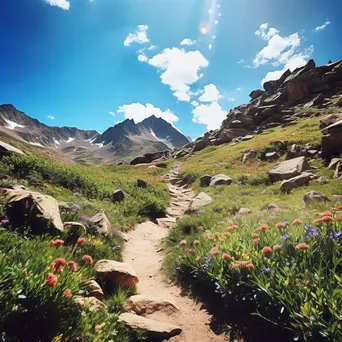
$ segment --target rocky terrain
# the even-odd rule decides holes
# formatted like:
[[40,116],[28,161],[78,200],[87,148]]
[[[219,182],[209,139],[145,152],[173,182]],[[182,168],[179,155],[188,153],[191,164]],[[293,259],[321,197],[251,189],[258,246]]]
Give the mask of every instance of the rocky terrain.
[[187,138],[170,124],[162,119],[151,116],[137,124],[132,120],[128,119],[108,129],[102,135],[94,130],[82,130],[70,127],[52,127],[41,123],[37,120],[30,117],[18,110],[12,105],[0,105],[0,136],[13,138],[37,147],[53,150],[83,164],[95,164],[111,162],[128,161],[135,157],[143,154],[170,150],[174,148],[178,148],[189,142]]

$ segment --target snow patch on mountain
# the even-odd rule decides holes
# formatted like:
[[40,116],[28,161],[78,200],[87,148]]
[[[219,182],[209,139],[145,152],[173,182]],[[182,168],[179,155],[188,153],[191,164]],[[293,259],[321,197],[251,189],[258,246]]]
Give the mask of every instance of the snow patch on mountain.
[[4,119],[8,125],[9,126],[5,127],[11,130],[15,130],[16,127],[23,128],[26,126],[22,125],[21,125],[14,122],[5,118]]

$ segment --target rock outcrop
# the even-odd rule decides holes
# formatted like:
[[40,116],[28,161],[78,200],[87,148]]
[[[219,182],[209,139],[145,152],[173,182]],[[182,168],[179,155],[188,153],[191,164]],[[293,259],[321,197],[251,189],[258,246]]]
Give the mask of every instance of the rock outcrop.
[[105,235],[109,235],[112,230],[110,221],[108,219],[104,211],[103,210],[99,210],[95,215],[88,219],[88,222],[92,223],[95,227],[98,234]]
[[25,155],[24,152],[17,148],[9,144],[2,141],[0,141],[0,157],[3,156],[8,156],[14,154]]
[[133,310],[136,314],[141,315],[148,315],[158,311],[162,311],[168,314],[171,314],[179,310],[174,306],[176,305],[171,302],[160,298],[143,295],[135,295],[128,298],[127,303],[127,310]]
[[210,186],[226,185],[230,185],[233,184],[233,179],[230,177],[226,175],[222,174],[219,174],[212,177],[210,182]]

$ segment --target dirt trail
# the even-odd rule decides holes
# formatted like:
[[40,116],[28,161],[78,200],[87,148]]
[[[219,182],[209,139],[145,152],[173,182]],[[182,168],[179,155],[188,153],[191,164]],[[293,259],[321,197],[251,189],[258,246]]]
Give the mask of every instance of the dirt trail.
[[171,323],[179,326],[183,329],[181,334],[170,339],[169,341],[176,342],[195,342],[225,341],[224,335],[217,335],[211,330],[209,325],[211,317],[205,310],[201,308],[201,304],[186,296],[182,295],[179,287],[167,282],[162,274],[161,268],[164,255],[161,249],[162,241],[168,234],[168,230],[177,217],[181,217],[187,208],[191,199],[194,195],[192,190],[180,185],[180,180],[178,175],[180,164],[177,164],[168,175],[164,175],[164,180],[168,183],[171,199],[170,206],[167,211],[168,218],[158,220],[158,224],[148,221],[136,226],[134,230],[129,233],[129,240],[126,244],[123,257],[125,262],[130,263],[136,271],[139,277],[138,290],[138,294],[144,294],[164,299],[169,300],[175,304],[179,310],[174,314],[159,312],[154,313],[148,317],[159,321]]

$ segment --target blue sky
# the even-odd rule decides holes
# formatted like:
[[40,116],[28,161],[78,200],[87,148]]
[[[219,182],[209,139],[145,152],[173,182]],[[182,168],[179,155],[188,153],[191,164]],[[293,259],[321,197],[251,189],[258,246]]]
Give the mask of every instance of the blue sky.
[[342,1],[290,0],[285,1],[265,0],[16,0],[0,0],[1,7],[0,16],[0,103],[11,103],[29,115],[49,125],[70,126],[101,131],[127,118],[133,118],[138,122],[152,114],[162,117],[193,138],[202,134],[208,129],[218,128],[229,109],[248,101],[250,91],[261,87],[262,80],[277,78],[287,67],[294,69],[312,58],[319,64],[342,59],[341,24]]

